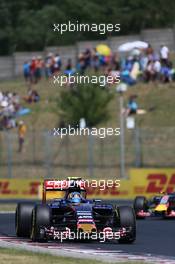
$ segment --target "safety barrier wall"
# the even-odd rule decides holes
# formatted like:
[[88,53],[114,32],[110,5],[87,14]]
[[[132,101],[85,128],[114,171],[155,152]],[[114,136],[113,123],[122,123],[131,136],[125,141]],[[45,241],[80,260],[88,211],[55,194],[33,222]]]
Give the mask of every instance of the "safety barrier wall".
[[[117,199],[133,199],[135,196],[140,195],[146,196],[148,198],[161,192],[173,192],[175,184],[175,169],[131,169],[129,175],[129,179],[122,179],[120,182],[120,187],[115,186],[115,183],[111,188],[111,185],[105,188],[103,188],[102,184],[97,184],[97,187],[93,187],[91,183],[87,189],[88,198]],[[42,193],[42,180],[14,179],[0,179],[0,199],[41,199]]]

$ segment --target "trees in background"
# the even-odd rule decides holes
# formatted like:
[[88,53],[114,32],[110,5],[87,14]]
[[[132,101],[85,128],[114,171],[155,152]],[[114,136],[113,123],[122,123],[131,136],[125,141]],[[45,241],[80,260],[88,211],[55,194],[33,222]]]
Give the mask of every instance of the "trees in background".
[[13,53],[15,51],[23,51],[42,50],[45,46],[52,45],[61,45],[72,44],[78,40],[106,38],[106,35],[102,35],[92,32],[78,33],[80,32],[70,33],[66,33],[62,35],[53,32],[52,23],[65,23],[69,20],[73,22],[78,20],[81,23],[106,23],[121,24],[121,30],[120,34],[138,33],[141,29],[172,26],[175,19],[174,15],[175,5],[175,1],[171,0],[164,1],[164,0],[151,1],[135,0],[77,0],[76,1],[70,0],[56,0],[58,1],[50,0],[26,0],[0,0],[0,53],[1,55]]
[[97,84],[79,84],[69,90],[65,89],[65,87],[61,90],[59,98],[57,100],[57,104],[61,120],[63,121],[66,126],[70,124],[71,125],[76,127],[79,123],[81,118],[85,118],[87,127],[91,127],[96,126],[103,122],[108,121],[109,117],[108,105],[112,98],[113,98],[113,94],[107,90],[101,87]]

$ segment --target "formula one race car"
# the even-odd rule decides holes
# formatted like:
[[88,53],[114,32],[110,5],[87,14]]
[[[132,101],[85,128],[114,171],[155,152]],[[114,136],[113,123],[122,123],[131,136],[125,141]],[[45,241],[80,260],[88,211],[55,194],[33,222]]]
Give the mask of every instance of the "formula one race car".
[[110,239],[115,240],[116,238],[119,243],[132,243],[136,238],[136,223],[134,210],[128,206],[123,206],[117,207],[99,200],[90,200],[86,199],[86,191],[82,180],[75,178],[73,179],[68,179],[63,181],[57,180],[45,180],[43,184],[43,198],[41,204],[23,203],[18,203],[16,210],[15,224],[16,228],[16,235],[19,237],[27,237],[32,239],[32,241],[44,242],[50,240],[57,239],[62,241],[69,239],[87,239],[104,240],[103,242]]
[[137,196],[134,201],[134,208],[137,220],[138,219],[143,219],[148,216],[157,216],[165,218],[171,218],[175,217],[175,193],[173,193],[163,194],[163,193],[158,196],[154,196],[152,199],[148,200],[143,196]]

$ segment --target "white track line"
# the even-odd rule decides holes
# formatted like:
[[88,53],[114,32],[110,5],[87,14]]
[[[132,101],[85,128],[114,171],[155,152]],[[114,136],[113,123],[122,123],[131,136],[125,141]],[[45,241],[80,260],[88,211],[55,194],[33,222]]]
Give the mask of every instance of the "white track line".
[[0,214],[15,214],[15,211],[0,211]]

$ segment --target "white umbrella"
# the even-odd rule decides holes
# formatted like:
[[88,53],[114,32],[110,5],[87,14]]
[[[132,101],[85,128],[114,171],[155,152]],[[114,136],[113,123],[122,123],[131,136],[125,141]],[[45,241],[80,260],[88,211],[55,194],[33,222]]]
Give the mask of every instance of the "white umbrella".
[[148,47],[148,43],[141,41],[135,41],[131,42],[128,42],[123,44],[118,47],[118,51],[121,52],[127,52],[131,51],[136,48],[137,49],[146,49]]

